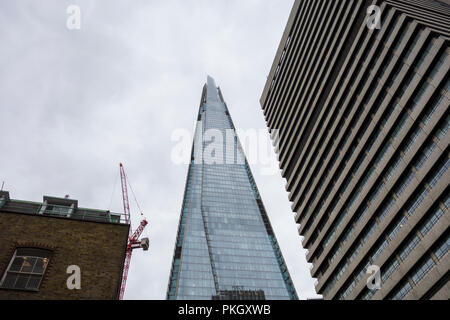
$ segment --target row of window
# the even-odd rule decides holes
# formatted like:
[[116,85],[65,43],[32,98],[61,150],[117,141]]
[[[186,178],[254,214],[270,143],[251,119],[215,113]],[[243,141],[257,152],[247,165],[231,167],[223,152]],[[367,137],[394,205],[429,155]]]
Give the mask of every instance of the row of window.
[[[424,124],[428,123],[434,113],[442,103],[445,97],[443,93],[439,93],[433,102],[431,106],[427,108],[427,111],[422,120]],[[405,111],[400,121],[395,128],[392,134],[392,139],[395,140],[400,132],[403,128],[405,126],[406,122],[409,117],[407,112]],[[375,165],[381,161],[390,145],[388,141],[375,159]],[[422,129],[418,128],[416,134],[412,136],[407,145],[405,149],[408,151],[410,147],[414,142],[417,138]],[[372,137],[369,143],[368,147],[369,151],[373,145],[375,141],[378,137],[381,130],[378,130]],[[414,99],[416,102],[420,100],[422,96],[425,89],[423,88],[428,86],[428,84],[426,81],[427,86],[422,86],[419,90],[417,94]],[[345,192],[347,186],[349,185],[350,179],[352,175],[349,175],[347,181],[343,186],[343,191]],[[363,181],[363,184],[368,180],[373,172],[373,170],[368,173]],[[450,78],[446,83],[446,87],[448,87],[450,82]],[[409,85],[408,82],[403,86],[405,87]],[[446,51],[442,56],[447,56]],[[386,119],[381,122],[386,124]],[[350,199],[351,204],[354,199]],[[394,109],[398,106],[397,102]],[[354,197],[358,195],[355,193]],[[359,165],[355,168],[358,169]],[[361,163],[362,158],[359,162]],[[415,104],[412,106],[415,107]],[[391,112],[389,115],[393,113]],[[397,163],[393,165],[397,165]]]
[[[406,278],[400,283],[399,287],[392,292],[388,297],[388,299],[396,300],[400,300],[404,298],[413,288],[415,286],[424,278],[437,263],[437,261],[441,260],[448,251],[450,247],[450,237],[448,236],[439,242],[435,249],[431,251],[428,255],[411,270]],[[369,297],[371,295],[367,294]]]
[[[406,215],[402,211],[398,217],[393,221],[384,234],[380,236],[381,239],[386,238],[371,250],[371,254],[368,263],[360,265],[359,274],[364,273],[368,265],[376,262],[377,258],[381,255],[389,243],[393,241],[400,230],[406,223],[408,219],[415,211],[418,205],[414,205],[418,202],[418,199],[423,199],[424,190],[426,190],[427,186],[434,176],[433,174],[428,180],[428,184],[424,184],[419,190],[413,198],[408,202],[411,204],[406,206]],[[424,237],[444,214],[443,208],[438,207],[428,214],[426,220],[421,223],[417,230],[421,232],[421,236]],[[399,254],[400,261],[404,261],[417,245],[420,241],[419,235],[413,233],[413,234],[400,249]],[[394,260],[386,264],[387,266],[382,268],[382,274],[384,278],[384,283],[398,266],[399,262],[394,257]],[[355,287],[357,282],[361,279],[354,279],[343,292],[341,296],[344,299],[351,291],[346,291],[351,287]],[[439,166],[434,172],[439,172],[450,165],[450,159],[447,158],[447,161]],[[448,195],[444,203],[447,211],[450,204]],[[371,226],[378,226],[378,222],[375,218]],[[358,253],[361,248],[361,244],[354,250]],[[411,210],[413,204],[415,209]],[[332,288],[329,286],[328,290]]]
[[[316,159],[318,151],[317,148],[313,153],[310,149],[312,148],[312,143],[309,143],[306,149],[302,152],[303,156],[298,166],[297,164],[300,154],[300,150],[296,150],[293,152],[294,156],[288,164],[286,170],[286,176],[291,177],[294,167],[303,168],[308,168],[312,166],[305,165],[306,158],[311,155],[310,159]],[[346,86],[344,93],[340,90],[335,90],[331,99],[326,108],[332,107],[335,103],[336,107],[333,112],[324,112],[329,118],[333,119],[337,118],[339,111],[341,111],[341,106],[344,105],[344,99],[348,97],[348,92],[351,86]],[[329,133],[333,124],[330,120],[326,126],[324,123],[326,119],[322,117],[318,120],[319,122],[317,128],[325,128],[321,138],[318,144],[320,146],[325,146],[324,142],[327,134]],[[303,186],[304,182],[309,181],[304,177],[311,172],[305,169],[303,175],[297,179],[299,183],[296,189],[291,193],[297,194],[299,188]],[[358,59],[357,57],[358,51],[354,51],[350,61],[359,61],[358,66],[354,69],[359,70],[364,59]],[[348,76],[349,71],[351,66],[349,64],[340,77],[341,82],[348,78],[355,80],[353,78]],[[297,211],[299,205],[303,203],[306,192],[299,193],[300,198],[293,211]],[[318,176],[317,172],[321,167],[323,162],[323,158],[320,163],[316,166],[316,171],[312,173],[312,177]],[[336,101],[336,97],[341,91],[342,93],[340,101]],[[361,46],[364,39],[365,38],[361,37],[357,47]],[[297,121],[302,122],[298,118],[292,121]],[[324,150],[329,150],[329,144]],[[309,185],[303,189],[308,190]],[[299,218],[303,219],[304,215]],[[299,223],[303,223],[300,220]],[[348,112],[343,114],[350,113]]]
[[[381,269],[381,277],[382,283],[385,283],[399,266],[401,261],[405,260],[407,256],[418,243],[421,240],[414,234],[400,249],[399,253],[399,257],[395,256],[385,263]],[[445,212],[440,207],[436,207],[420,225],[416,230],[420,230],[422,236],[425,236],[424,230],[428,231],[431,230],[430,223],[434,225]],[[428,262],[426,267],[422,263],[412,271],[413,275],[413,280],[416,285],[419,282],[429,270],[431,264]],[[406,283],[400,286],[391,296],[395,299],[400,299],[410,291],[404,290],[404,288],[410,288]],[[370,300],[377,290],[371,290],[365,289],[361,297],[363,299]],[[439,261],[448,250],[449,249],[443,250],[436,250],[436,256]],[[447,203],[447,209],[448,210],[450,203]],[[443,246],[438,245],[438,249]],[[366,270],[368,265],[363,269]],[[447,202],[448,202],[449,197],[447,197]]]
[[[395,198],[391,196],[385,205],[381,209],[378,219],[373,219],[372,223],[367,227],[365,232],[362,237],[362,243],[366,243],[369,239],[379,224],[384,218],[387,215],[388,209],[392,208]],[[392,241],[400,229],[404,224],[406,220],[406,217],[401,217],[391,228],[388,234],[389,241]],[[435,174],[430,177],[429,182],[430,188],[434,187],[434,181],[436,180],[436,176],[441,177],[443,173],[447,169],[449,164],[448,158],[435,172]],[[423,200],[426,194],[425,188],[424,191],[418,193],[418,197],[413,200],[408,210],[408,214],[411,215]],[[341,244],[337,244],[338,246],[334,253],[331,254],[330,265],[340,251],[345,242],[346,238],[348,238],[355,228],[355,224],[349,228],[349,230],[344,235],[344,239]],[[362,247],[361,243],[355,242],[360,244],[347,254],[350,262],[354,259],[354,257],[358,254]],[[383,241],[375,251],[374,255],[372,257],[373,261],[379,256],[386,246],[388,244]],[[409,174],[401,181],[399,189],[403,189],[411,180]],[[344,264],[338,272],[337,270],[336,280],[339,280],[339,275],[344,272],[348,264]],[[331,289],[332,285],[328,285],[326,289]],[[335,282],[331,281],[330,284]],[[330,264],[326,264],[327,267]]]
[[[346,155],[340,166],[336,171],[331,183],[329,185],[322,198],[326,199],[342,173],[345,165],[350,159],[360,140],[365,133],[365,130],[360,130],[360,131],[354,141],[355,141]],[[347,133],[342,139],[337,149],[338,150],[329,162],[326,172],[320,180],[318,190],[321,188],[331,169],[340,153],[342,148],[348,139],[351,132],[349,129]],[[379,77],[370,87],[362,102],[363,105],[368,103],[380,81]],[[371,112],[374,117],[381,103],[387,95],[387,91],[385,89],[380,95],[375,103],[375,108]],[[311,219],[307,222],[306,231],[308,230],[321,209],[325,201],[323,199],[321,204],[315,211]],[[354,127],[359,120],[363,111],[363,107],[360,107],[356,113],[356,115],[349,127],[351,129]],[[369,65],[368,69],[372,69],[379,57],[382,48],[380,45],[375,54],[375,58]],[[344,182],[340,194],[344,193],[349,185],[353,175],[351,173]],[[366,72],[359,83],[358,91],[363,88],[368,79],[369,73]],[[374,135],[370,138],[369,143],[366,147],[366,150],[370,150],[373,145],[376,141],[378,137]],[[318,192],[315,192],[313,196],[310,198],[306,207],[306,212],[308,211]],[[389,64],[393,57],[391,53],[384,63],[385,67]],[[355,172],[359,169],[359,165],[362,163],[363,159],[358,159],[357,161],[358,165],[354,168],[353,172]],[[366,125],[361,126],[363,129],[370,123],[369,118],[366,118]],[[378,71],[378,75],[382,76],[384,72]],[[337,204],[339,199],[336,199],[333,203],[333,205]],[[370,51],[370,47],[366,49],[366,55]],[[342,123],[337,127],[341,127],[343,123]]]
[[[320,70],[320,65],[327,63],[331,63],[331,59],[327,60],[328,56],[324,55],[305,54],[301,58],[297,56],[298,59],[293,60],[294,63],[287,63],[288,69],[283,70],[288,76],[281,79],[284,85],[289,86],[286,82],[289,81],[295,82],[295,79],[289,78],[290,75],[294,74],[296,78],[301,78],[308,70],[310,65],[317,73],[324,70]],[[296,88],[292,87],[286,94],[280,95],[280,91],[286,87],[284,86],[278,86],[276,92],[271,94],[267,100],[271,100],[265,103],[268,105],[268,112],[266,112],[266,116],[269,122],[276,126],[282,116],[285,117],[289,110],[293,111],[292,105],[287,109],[279,113],[272,112],[275,106],[271,104],[277,103],[282,105],[295,95],[299,96],[308,92],[305,84]],[[335,11],[339,15],[342,20],[341,23],[348,26],[351,22],[352,17],[344,9],[339,12]],[[333,51],[332,47],[337,47],[339,44],[330,38],[326,38],[321,39],[322,45],[330,51]],[[337,25],[330,25],[324,31],[327,33],[338,32],[337,36],[344,35],[345,28],[340,28],[333,31],[332,27],[337,28]],[[295,117],[291,117],[294,122],[303,122],[299,119],[302,114],[304,118],[307,112],[297,112],[300,110],[296,110]],[[344,4],[330,3],[332,4],[324,4],[329,7],[334,7],[334,11],[338,5],[342,6]],[[299,72],[291,72],[300,65],[306,66]],[[322,26],[317,19],[314,24],[315,28],[320,28]],[[295,38],[296,46],[300,43],[302,37]],[[321,6],[322,4],[313,2],[311,6]],[[284,136],[281,136],[283,146],[286,141],[283,140]],[[351,3],[351,7],[356,6],[356,3]],[[309,46],[309,50],[313,50],[313,46]],[[273,100],[279,98],[278,102]],[[314,17],[320,20],[319,16]],[[297,24],[296,28],[298,28],[300,24]],[[292,59],[292,54],[288,59]],[[276,79],[274,79],[273,84],[275,84]],[[308,39],[311,43],[312,38]]]
[[[417,127],[413,134],[409,137],[403,150],[406,154],[410,149],[411,147],[417,139],[422,131],[421,127]],[[398,134],[403,128],[408,118],[408,111],[405,110],[402,117],[391,135],[392,140],[397,138]],[[427,121],[442,102],[441,98],[438,98],[438,103],[434,103],[426,109],[427,111],[423,117],[423,121]],[[386,154],[390,146],[390,142],[388,141],[375,157],[375,165],[380,162]],[[342,220],[338,218],[337,222],[335,222],[335,226],[324,240],[324,247],[326,247]],[[369,150],[373,146],[374,142],[378,137],[382,127],[373,134],[368,146]],[[404,184],[399,186],[398,195],[399,197],[412,178],[411,174],[406,180]],[[369,180],[374,171],[373,166],[365,176],[361,183],[362,187]],[[393,172],[400,162],[400,159],[393,164],[385,180],[389,180]],[[350,206],[353,204],[355,199],[359,194],[362,188],[355,188],[357,189],[349,201]],[[383,184],[380,184],[372,195],[372,197],[376,197],[379,192],[383,188]],[[314,241],[320,230],[320,225],[315,235],[311,236],[310,242]],[[362,158],[357,162],[358,164],[355,169],[359,169],[360,164],[365,157],[364,153]],[[331,206],[330,213],[333,210],[338,201],[336,199]],[[347,184],[340,187],[345,191]],[[386,116],[382,123],[383,124],[387,123]],[[320,256],[321,251],[319,248],[317,256]],[[353,172],[349,175],[348,179],[351,179]],[[393,113],[391,112],[387,114],[388,118]],[[349,211],[345,208],[343,214]],[[439,97],[443,97],[443,95],[439,93]],[[448,80],[446,85],[447,87],[449,82]],[[394,105],[397,107],[398,103]]]
[[[399,251],[399,256],[400,260],[396,257],[391,258],[381,269],[382,279],[383,284],[399,266],[401,261],[405,260],[410,252],[416,247],[420,240],[416,233],[411,236],[402,246]],[[416,232],[420,232],[421,237],[424,237],[439,220],[444,214],[444,210],[440,206],[435,206],[426,216],[425,220],[422,221],[416,229]],[[444,205],[446,209],[450,208],[450,195],[445,199]],[[367,298],[371,298],[375,292],[371,292],[366,295],[362,295]],[[403,218],[401,219],[403,224],[407,221]]]
[[[330,118],[335,118],[340,110],[340,106],[343,105],[342,99],[345,99],[348,95],[349,91],[355,84],[357,77],[348,77],[351,65],[348,65],[343,74],[341,78],[343,82],[347,78],[353,79],[349,83],[344,89],[345,91],[341,97],[341,101],[337,101],[337,106],[334,115]],[[350,61],[354,60],[359,61],[357,65],[353,70],[362,70],[362,63],[366,61],[367,57],[373,46],[368,46],[373,43],[378,43],[378,40],[370,42],[371,32],[367,36],[368,44],[360,59],[351,59]],[[318,184],[317,191],[319,191],[323,185],[326,180],[327,182],[328,175],[331,171],[331,167],[327,167],[324,172]],[[354,91],[360,93],[366,83],[370,72],[364,72],[362,79],[358,83],[358,88]],[[377,52],[373,55],[377,58],[373,59],[366,70],[371,70],[375,64],[379,57],[382,48],[378,45]],[[375,90],[376,86],[372,85],[365,96],[362,104],[366,104],[372,95]],[[303,214],[299,223],[301,223],[306,214],[309,209],[312,202],[315,198],[315,195],[319,192],[314,192],[312,197],[312,201],[308,201],[309,203],[304,207],[308,209],[304,209],[305,214]],[[321,141],[318,145],[323,145],[326,135],[329,131],[331,127],[332,122],[331,121],[322,136]],[[332,159],[328,162],[328,166],[333,165],[339,154],[335,154]],[[359,108],[356,112],[355,118],[359,119],[364,108]],[[319,165],[315,168],[321,168],[322,164],[325,159],[326,155],[323,155],[319,161]],[[305,196],[305,191],[301,196],[300,201],[298,201],[299,204],[302,203]],[[357,47],[361,47],[364,39],[362,36]],[[342,119],[337,128],[340,128],[346,119],[347,118]],[[334,176],[332,188],[334,184],[339,178]],[[347,141],[349,135],[345,135],[342,141]],[[357,120],[352,122],[351,127],[352,127],[356,124]],[[300,185],[301,182],[306,180],[304,176],[300,181]],[[313,215],[316,216],[318,212],[316,210]],[[344,115],[349,113],[350,108]],[[337,172],[341,172],[342,170],[337,169]],[[317,171],[316,174],[312,175],[314,178],[317,174]],[[394,24],[389,24],[393,28]],[[330,145],[328,145],[326,149],[329,149]],[[331,142],[334,144],[335,139]],[[334,103],[330,102],[330,106]],[[334,101],[335,97],[331,100]],[[353,54],[357,54],[357,50],[356,52]],[[336,95],[338,91],[336,91],[335,94]],[[340,150],[340,147],[336,148]],[[310,222],[308,220],[308,225]],[[323,126],[323,123],[320,124]],[[352,108],[353,106],[349,107]],[[303,159],[302,162],[303,165]]]
[[[391,165],[387,170],[383,179],[377,184],[369,195],[369,203],[362,206],[356,214],[354,225],[350,224],[347,230],[344,231],[341,243],[337,243],[336,246],[330,254],[330,263],[331,264],[340,252],[342,248],[355,229],[354,226],[357,225],[368,211],[369,206],[373,203],[384,187],[385,183],[389,181],[397,168],[402,161],[403,157],[400,152],[391,161]],[[344,217],[354,202],[354,197],[359,195],[372,175],[375,171],[375,167],[371,167],[359,186],[355,187],[356,191],[353,197],[351,197],[346,208],[335,222],[335,226],[324,240],[324,246],[326,246],[330,241],[339,227]],[[430,143],[422,148],[422,152],[419,156],[420,161],[415,162],[420,166],[416,168],[416,171],[424,164],[422,162],[428,158],[430,149],[434,149],[433,145],[435,145],[434,141],[430,138]],[[414,177],[413,171],[411,171],[402,181],[398,186],[395,192],[397,197],[398,197],[402,194]],[[394,204],[396,200],[391,196],[381,208],[381,212],[379,216],[380,223],[386,216]],[[408,142],[402,150],[404,155],[410,148],[410,145],[418,138],[417,130],[412,132],[412,137],[408,138]],[[376,220],[373,225],[367,231],[363,238],[364,244],[368,240],[377,226]],[[386,154],[387,149],[382,147],[375,159],[379,159],[381,154],[382,155]],[[390,145],[389,140],[386,145]],[[329,265],[329,264],[325,264],[325,268]],[[327,270],[323,269],[322,273]],[[424,160],[424,155],[426,156]]]
[[[445,51],[441,56],[435,65],[431,73],[431,77],[434,77],[437,72],[434,71],[437,70],[442,66],[442,61],[446,61],[445,60],[449,54]],[[423,85],[414,99],[416,104],[421,98],[423,94],[428,86],[428,82],[426,80]],[[321,205],[314,213],[311,219],[310,218],[305,229],[305,233],[309,229],[314,219],[318,214],[324,202],[324,200]],[[413,73],[410,73],[404,85],[401,90],[405,92],[409,86],[413,78],[414,78]],[[408,118],[408,115],[405,113],[396,132],[394,134],[394,138],[398,134]],[[430,118],[434,112],[443,100],[443,96],[442,93],[437,101],[433,106],[433,108],[430,113]],[[313,193],[315,194],[310,198],[309,202],[305,208],[305,212],[309,210],[311,202],[314,200],[317,193]],[[345,193],[346,187],[350,184],[351,174],[344,183],[343,190]],[[376,136],[372,136],[371,141],[368,146],[368,150],[373,144],[377,138]],[[325,178],[327,178],[328,174],[324,174],[320,183],[319,184],[319,190],[321,187]],[[432,40],[430,44],[425,52],[427,54],[430,52],[433,42]],[[391,61],[394,54],[391,54],[387,61]],[[374,84],[369,92],[373,92],[375,88]],[[448,80],[445,86],[446,89],[449,85],[450,81]],[[381,95],[383,99],[387,92],[386,91]],[[400,69],[398,66],[396,74],[398,75]],[[324,198],[328,197],[329,191],[325,194]],[[348,159],[351,157],[351,153],[345,158]],[[404,63],[402,64],[409,69],[409,66]],[[391,83],[393,83],[395,79],[391,77]],[[425,59],[425,54],[423,54],[421,58]],[[353,146],[352,149],[354,150],[357,146]],[[314,239],[310,242],[314,241],[315,237],[311,237]],[[337,170],[337,172],[341,172],[341,170]],[[305,214],[301,217],[307,216]],[[348,161],[347,159],[342,162]],[[336,201],[332,203],[338,203]],[[367,99],[371,96],[369,95]],[[387,66],[387,63],[384,64]],[[418,39],[416,36],[416,40]],[[382,159],[378,159],[379,161]],[[331,187],[334,185],[333,183]]]

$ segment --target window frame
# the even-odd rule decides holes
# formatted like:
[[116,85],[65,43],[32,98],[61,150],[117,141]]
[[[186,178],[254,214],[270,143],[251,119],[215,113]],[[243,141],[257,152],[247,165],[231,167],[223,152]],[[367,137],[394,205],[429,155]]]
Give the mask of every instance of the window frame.
[[[0,289],[5,290],[15,290],[31,292],[39,292],[44,278],[46,274],[49,265],[52,259],[53,251],[47,248],[20,246],[15,247],[12,255],[6,268],[1,276],[0,281]],[[10,270],[16,258],[25,257],[29,259],[48,259],[44,266],[42,272],[33,272],[33,270],[29,272],[25,272],[21,270],[23,267],[23,261],[19,271]],[[26,287],[16,287],[17,279],[15,281],[13,286],[5,286],[4,284],[7,278],[8,274],[12,274],[25,276],[29,277],[25,286]],[[35,278],[40,277],[36,287],[28,287],[28,281],[33,277]],[[20,250],[31,250],[30,254],[20,254]],[[37,260],[33,266],[34,269]],[[31,251],[36,250],[35,253]],[[39,249],[40,253],[37,252]]]

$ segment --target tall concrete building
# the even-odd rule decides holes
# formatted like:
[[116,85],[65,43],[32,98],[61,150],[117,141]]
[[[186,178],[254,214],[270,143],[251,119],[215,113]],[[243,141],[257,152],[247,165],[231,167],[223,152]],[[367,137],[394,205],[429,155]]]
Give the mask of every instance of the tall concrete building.
[[[327,299],[450,299],[449,269],[450,265],[449,245],[450,203],[449,192],[450,170],[449,150],[450,50],[450,2],[433,0],[338,1],[318,0],[297,0],[294,4],[260,101],[270,131],[279,130],[279,160],[286,186],[304,247],[308,249],[307,260],[312,264],[311,275],[317,279],[316,291]],[[370,265],[381,267],[381,289],[371,291],[366,284],[367,270]]]
[[174,300],[248,300],[277,299],[282,300],[297,299],[297,295],[250,169],[236,134],[230,114],[221,92],[212,78],[208,77],[207,83],[204,87],[201,99],[181,213],[167,293],[167,299]]
[[78,207],[78,200],[45,196],[42,202],[35,202],[11,199],[9,192],[0,191],[0,300],[8,299],[23,300],[42,300],[55,299],[84,300],[99,299],[114,300],[119,298],[126,249],[130,225],[121,215],[105,211]]

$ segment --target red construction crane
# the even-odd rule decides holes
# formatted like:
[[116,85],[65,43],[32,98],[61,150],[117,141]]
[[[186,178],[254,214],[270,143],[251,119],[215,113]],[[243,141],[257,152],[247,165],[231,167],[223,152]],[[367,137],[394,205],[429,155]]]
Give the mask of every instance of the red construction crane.
[[133,233],[131,227],[131,219],[129,203],[128,199],[127,182],[126,175],[122,163],[120,163],[120,172],[122,191],[123,204],[124,208],[125,219],[126,223],[130,224],[129,235],[127,244],[126,249],[126,253],[121,285],[119,299],[122,301],[126,285],[127,277],[131,259],[132,249],[143,248],[143,250],[148,250],[149,244],[148,238],[139,239],[145,227],[148,223],[145,218],[141,221],[139,226]]

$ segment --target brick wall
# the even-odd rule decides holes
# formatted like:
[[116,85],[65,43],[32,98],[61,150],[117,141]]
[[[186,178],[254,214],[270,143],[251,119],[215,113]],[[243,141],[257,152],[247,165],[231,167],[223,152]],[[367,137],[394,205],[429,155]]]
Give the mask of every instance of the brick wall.
[[[0,299],[117,299],[119,291],[129,226],[127,225],[109,224],[24,214],[0,212],[0,279],[2,278],[16,247],[36,247],[50,249],[53,253],[38,292],[0,289]],[[66,272],[68,265],[78,265],[81,270],[81,290],[69,290],[66,284],[67,278],[71,275]]]

